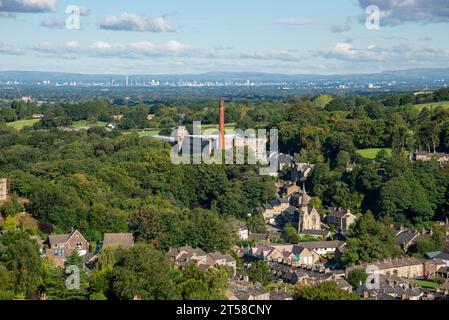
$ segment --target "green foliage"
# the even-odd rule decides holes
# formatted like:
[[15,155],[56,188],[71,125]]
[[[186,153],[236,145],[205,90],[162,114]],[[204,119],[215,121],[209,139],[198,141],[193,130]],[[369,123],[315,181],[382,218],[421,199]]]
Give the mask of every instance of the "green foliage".
[[274,279],[274,275],[273,275],[267,262],[259,260],[252,263],[251,266],[248,271],[248,275],[250,280],[255,284],[267,285],[269,283]]
[[354,290],[361,286],[361,285],[365,284],[368,277],[368,275],[365,270],[361,269],[356,269],[352,271],[351,271],[348,276],[347,278],[348,284],[349,282],[352,286]]
[[358,300],[357,296],[344,290],[339,288],[335,282],[325,282],[314,286],[299,286],[295,288],[294,297],[297,300]]
[[298,233],[297,229],[292,226],[291,224],[288,224],[284,226],[283,235],[284,240],[288,243],[292,244],[296,244],[300,242],[301,238]]
[[158,251],[149,245],[141,244],[137,244],[132,248],[125,251],[122,257],[116,264],[112,272],[112,296],[119,299],[130,300],[137,295],[146,300],[159,300],[176,299],[178,296],[175,287],[173,276],[172,269],[164,254]]
[[347,240],[347,243],[343,258],[345,265],[349,266],[361,262],[370,262],[381,259],[398,256],[402,254],[402,251],[397,244],[392,230],[384,223],[380,221],[376,221],[372,213],[368,212],[361,216],[352,227],[351,232]]

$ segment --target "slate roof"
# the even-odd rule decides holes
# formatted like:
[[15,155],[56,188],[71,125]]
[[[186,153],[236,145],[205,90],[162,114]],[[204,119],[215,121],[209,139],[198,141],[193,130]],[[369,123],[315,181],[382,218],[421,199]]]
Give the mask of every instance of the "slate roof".
[[418,234],[414,232],[408,231],[400,231],[396,236],[396,240],[397,244],[404,246],[409,244],[410,243],[419,236],[418,235]]

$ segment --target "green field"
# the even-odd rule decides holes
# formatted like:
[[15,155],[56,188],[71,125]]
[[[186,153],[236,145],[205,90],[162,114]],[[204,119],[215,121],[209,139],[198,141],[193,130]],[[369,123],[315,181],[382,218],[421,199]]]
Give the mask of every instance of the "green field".
[[[74,121],[70,126],[70,128],[77,129],[87,127],[89,124],[87,120],[82,120],[78,121]],[[95,125],[98,126],[102,127],[106,127],[108,123],[99,121],[97,121]]]
[[153,136],[158,135],[160,131],[158,130],[148,130],[146,131],[141,131],[137,132],[139,137],[149,137]]
[[416,108],[420,111],[427,107],[428,108],[433,109],[440,106],[446,109],[446,108],[449,109],[449,101],[441,101],[443,102],[427,103],[415,105],[415,109]]
[[436,283],[431,281],[420,280],[418,280],[416,281],[418,285],[424,288],[434,289],[438,289],[439,287],[440,286]]
[[21,120],[13,122],[7,123],[7,125],[18,130],[20,130],[24,128],[25,127],[30,127],[34,124],[40,121],[38,120],[40,119],[32,119],[28,120]]
[[[225,125],[225,131],[226,133],[231,134],[235,133],[235,128],[236,124],[234,123],[230,123]],[[212,124],[210,125],[201,125],[202,132],[204,133],[205,130],[208,130],[213,129],[217,131],[219,130],[219,125],[217,124]]]
[[356,153],[365,158],[370,159],[375,159],[378,154],[381,150],[385,150],[386,151],[388,156],[391,156],[392,154],[392,150],[388,148],[383,149],[379,148],[372,148],[368,149],[361,149],[356,151]]

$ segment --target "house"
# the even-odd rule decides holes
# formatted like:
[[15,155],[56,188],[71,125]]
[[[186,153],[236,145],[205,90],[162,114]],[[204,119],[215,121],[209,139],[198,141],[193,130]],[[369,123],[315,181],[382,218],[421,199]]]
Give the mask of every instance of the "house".
[[264,218],[267,224],[268,223],[273,224],[275,221],[275,211],[272,206],[271,204],[263,204],[262,207],[262,213]]
[[273,209],[273,211],[275,215],[279,215],[280,214],[290,206],[289,200],[286,198],[278,198],[278,199],[271,201],[270,204]]
[[312,172],[315,166],[315,165],[307,163],[296,163],[295,168],[296,166],[296,170],[300,173],[300,180],[304,182],[304,181],[308,179],[308,178]]
[[286,198],[289,199],[296,193],[298,193],[302,190],[301,189],[296,183],[297,182],[289,182],[291,183],[286,183],[281,189]]
[[229,255],[225,255],[221,253],[217,252],[206,254],[206,252],[199,248],[193,248],[190,246],[185,246],[177,249],[175,248],[170,248],[167,255],[172,262],[179,268],[183,268],[189,265],[196,265],[201,269],[205,270],[212,267],[217,267],[221,266],[230,267],[236,273],[236,261],[233,257]]
[[246,225],[242,224],[239,224],[238,227],[238,235],[240,240],[248,240],[249,238],[249,231]]
[[336,230],[336,231],[340,232],[345,233],[349,231],[349,227],[353,224],[354,224],[357,218],[356,216],[352,214],[350,210],[344,210],[341,208],[331,208],[330,212],[326,217],[326,223],[330,226],[334,226]]
[[434,274],[438,277],[446,279],[449,279],[449,267],[448,267],[444,266],[446,267],[442,267]]
[[368,286],[365,284],[361,285],[356,291],[356,294],[365,299],[384,300],[392,299],[399,300],[418,300],[424,296],[424,292],[418,285],[417,287],[416,281],[395,276],[387,275],[379,275],[379,282],[377,286]]
[[233,281],[229,283],[229,287],[226,294],[229,300],[255,301],[266,300],[270,300],[270,293],[266,289],[259,285],[254,285],[248,282],[244,281]]
[[73,250],[76,250],[80,256],[86,256],[89,252],[90,247],[88,242],[85,238],[77,229],[73,228],[69,234],[59,235],[48,235],[48,244],[49,246],[46,250],[45,255],[53,260],[57,266],[63,267],[66,259],[68,257],[72,254]]
[[5,178],[1,178],[0,181],[0,204],[6,202],[8,199],[8,195],[9,191],[8,186],[8,180]]
[[[383,275],[394,275],[403,278],[411,278],[424,277],[426,274],[425,270],[424,265],[425,260],[423,259],[412,257],[403,257],[401,258],[391,258],[372,262],[369,264],[373,269],[373,267],[377,268],[377,273]],[[368,265],[367,264],[363,264],[346,269],[347,274],[355,269],[367,269]]]
[[108,129],[113,130],[117,128],[119,126],[115,123],[111,123],[113,122],[109,123],[106,127]]
[[215,253],[209,253],[207,256],[206,265],[210,266],[211,267],[223,266],[231,268],[233,271],[235,275],[236,271],[236,261],[232,256],[223,254],[218,252],[213,252]]
[[395,232],[396,241],[399,246],[405,251],[407,251],[410,246],[414,243],[419,236],[419,233],[406,230],[399,230]]
[[285,289],[283,290],[279,290],[281,289],[277,288],[270,292],[270,300],[279,301],[289,301],[293,300],[293,296]]
[[412,158],[416,161],[430,161],[434,159],[437,161],[440,166],[442,166],[449,162],[449,154],[445,153],[435,153],[419,152],[415,152]]
[[346,172],[349,173],[353,172],[356,167],[356,164],[354,163],[347,163],[346,168]]
[[438,271],[442,268],[447,267],[446,263],[443,260],[439,259],[431,259],[433,260],[428,260],[424,262],[425,276],[427,278],[431,278],[435,276]]
[[287,260],[289,265],[296,266],[311,266],[318,262],[319,260],[319,255],[315,252],[314,251],[304,247],[296,245],[293,248],[290,255],[289,255]]
[[425,254],[425,257],[428,259],[436,259],[440,260],[448,266],[449,266],[449,253],[445,252],[437,251],[435,252],[429,252]]
[[330,254],[330,255],[334,255],[336,250],[346,245],[343,241],[337,241],[333,240],[335,241],[326,241],[308,242],[304,242],[298,245],[313,251],[319,255],[322,256]]
[[198,265],[203,264],[205,265],[207,261],[207,256],[206,252],[199,248],[194,248],[190,246],[186,246],[178,248],[170,248],[167,254],[171,261],[178,267],[182,268],[192,261]]
[[131,233],[105,233],[104,236],[103,244],[103,248],[105,248],[113,246],[120,246],[126,249],[130,248],[134,245],[134,241],[133,236]]

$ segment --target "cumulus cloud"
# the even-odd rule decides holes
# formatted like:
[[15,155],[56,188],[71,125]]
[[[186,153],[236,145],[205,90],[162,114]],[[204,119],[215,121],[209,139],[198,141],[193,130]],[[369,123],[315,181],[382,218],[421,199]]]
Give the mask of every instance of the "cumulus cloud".
[[36,52],[50,57],[50,55],[63,58],[75,58],[79,56],[102,57],[114,57],[134,59],[153,57],[176,57],[186,56],[191,53],[189,47],[176,41],[169,41],[165,43],[158,44],[146,41],[122,44],[118,43],[111,43],[104,41],[100,41],[87,45],[82,45],[75,41],[70,41],[61,46],[53,46],[48,43],[43,43],[31,48]]
[[446,61],[449,57],[449,52],[441,49],[433,48],[426,46],[414,46],[410,45],[406,46],[382,47],[378,47],[374,45],[370,45],[365,48],[357,48],[351,43],[341,42],[332,47],[319,50],[318,55],[328,59],[332,59],[356,62],[405,62],[434,61]]
[[33,13],[52,12],[56,10],[57,0],[0,0],[0,12],[25,13]]
[[[449,1],[445,0],[358,0],[360,7],[364,9],[370,5],[374,5],[378,6],[381,12],[381,25],[388,26],[397,26],[409,22],[432,23],[436,23],[449,22]],[[366,19],[363,16],[363,21]]]
[[126,12],[122,12],[119,16],[111,16],[104,19],[99,25],[101,29],[119,31],[126,31],[149,32],[154,32],[158,33],[163,32],[173,32],[176,30],[171,27],[169,23],[162,17],[152,18],[154,19],[140,17],[138,15]]
[[90,9],[88,7],[81,5],[79,5],[78,8],[79,8],[79,12],[81,16],[89,16],[90,14]]
[[20,55],[24,54],[24,51],[21,49],[17,47],[12,46],[4,43],[0,43],[0,55]]
[[47,28],[54,29],[63,29],[65,26],[65,21],[63,20],[59,20],[45,19],[47,20],[43,20],[40,24],[40,26]]

